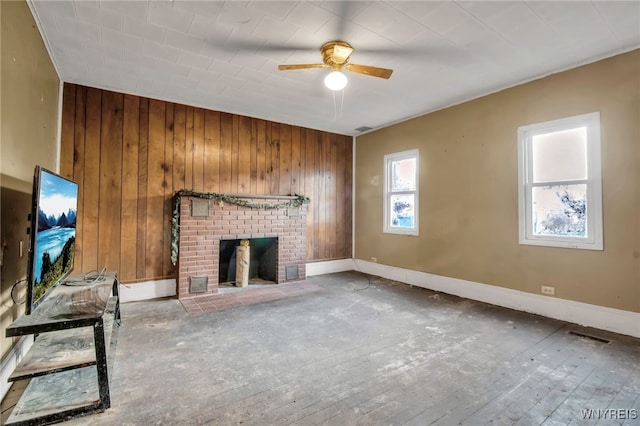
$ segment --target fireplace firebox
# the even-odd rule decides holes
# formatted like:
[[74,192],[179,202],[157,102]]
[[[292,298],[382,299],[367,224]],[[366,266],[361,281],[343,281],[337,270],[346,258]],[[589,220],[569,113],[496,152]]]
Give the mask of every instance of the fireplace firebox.
[[[277,238],[257,238],[249,239],[250,256],[249,267],[249,285],[254,284],[275,284],[277,280]],[[236,280],[236,249],[242,240],[238,239],[232,240],[221,240],[219,253],[219,285],[231,284],[235,284]]]

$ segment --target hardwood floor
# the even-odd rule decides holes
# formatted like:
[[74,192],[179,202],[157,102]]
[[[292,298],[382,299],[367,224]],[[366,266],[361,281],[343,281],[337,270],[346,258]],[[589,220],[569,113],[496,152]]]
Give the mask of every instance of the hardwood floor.
[[[372,277],[370,283],[363,274],[349,272],[309,278],[305,283],[320,287],[319,291],[260,303],[236,306],[203,313],[188,313],[177,300],[148,301],[124,304],[112,383],[112,407],[104,413],[71,420],[68,425],[156,424],[263,425],[421,425],[490,424],[495,425],[640,424],[640,340],[425,290]],[[597,338],[581,337],[571,331]]]

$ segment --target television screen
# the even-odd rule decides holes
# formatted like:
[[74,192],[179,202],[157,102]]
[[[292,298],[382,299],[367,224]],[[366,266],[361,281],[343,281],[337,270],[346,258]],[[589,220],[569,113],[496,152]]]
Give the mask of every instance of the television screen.
[[36,166],[33,191],[33,207],[31,217],[31,241],[27,298],[27,314],[31,313],[49,290],[66,277],[73,270],[75,247],[78,188],[77,184],[40,166]]

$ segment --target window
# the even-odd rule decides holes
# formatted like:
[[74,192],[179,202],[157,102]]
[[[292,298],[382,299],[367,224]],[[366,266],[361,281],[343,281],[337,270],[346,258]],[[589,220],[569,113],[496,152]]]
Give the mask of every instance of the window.
[[387,155],[384,158],[385,181],[384,194],[384,232],[411,235],[418,235],[418,163],[418,149]]
[[519,179],[519,244],[598,250],[603,250],[600,142],[600,116],[598,112],[520,127],[518,131]]

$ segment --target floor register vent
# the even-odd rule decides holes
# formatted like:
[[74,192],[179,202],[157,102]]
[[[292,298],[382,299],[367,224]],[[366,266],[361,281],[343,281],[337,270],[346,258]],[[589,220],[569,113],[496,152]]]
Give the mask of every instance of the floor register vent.
[[294,280],[299,278],[299,270],[298,265],[287,265],[285,270],[286,280]]
[[189,293],[202,293],[207,291],[208,281],[208,276],[191,276],[189,280],[190,282]]

